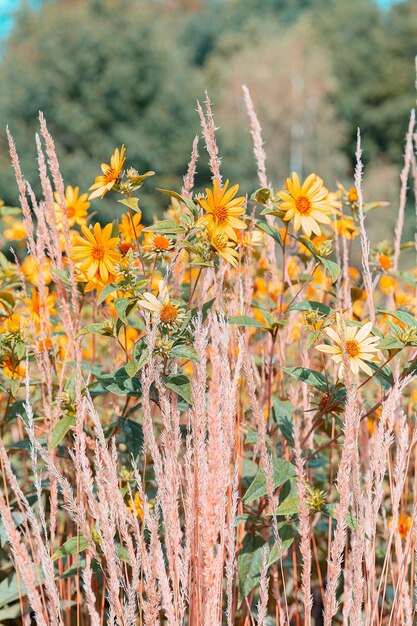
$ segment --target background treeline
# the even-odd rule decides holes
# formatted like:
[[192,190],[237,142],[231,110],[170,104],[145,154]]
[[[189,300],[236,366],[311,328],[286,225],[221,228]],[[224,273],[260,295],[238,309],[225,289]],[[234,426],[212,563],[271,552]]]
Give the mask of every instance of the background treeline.
[[[8,125],[15,137],[27,177],[35,182],[37,165],[33,139],[39,110],[43,110],[56,142],[66,182],[87,189],[97,172],[98,164],[123,142],[128,145],[128,161],[142,170],[155,169],[154,186],[177,188],[185,171],[194,135],[200,130],[195,99],[203,99],[207,87],[214,103],[225,176],[240,180],[245,192],[257,187],[251,143],[241,92],[242,82],[249,86],[263,125],[270,177],[277,188],[291,168],[305,174],[315,169],[331,184],[336,178],[348,181],[352,173],[357,126],[361,126],[369,194],[390,200],[396,198],[398,174],[410,108],[415,105],[415,80],[414,57],[417,51],[417,3],[409,0],[382,11],[372,0],[170,0],[162,1],[120,0],[63,0],[44,3],[39,10],[22,9],[4,46],[0,64],[0,127]],[[0,148],[0,197],[8,203],[16,203],[16,191],[2,129]],[[148,216],[161,205],[161,198],[152,193],[144,199]],[[199,166],[199,183],[209,175],[202,160]],[[114,208],[111,202],[106,205],[109,212]]]

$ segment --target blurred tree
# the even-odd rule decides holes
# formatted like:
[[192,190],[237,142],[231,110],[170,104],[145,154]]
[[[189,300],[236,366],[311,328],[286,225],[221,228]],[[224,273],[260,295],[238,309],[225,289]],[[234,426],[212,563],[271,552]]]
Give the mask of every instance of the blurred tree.
[[[4,128],[7,123],[15,136],[25,172],[31,181],[36,181],[36,158],[33,139],[38,111],[43,110],[55,139],[67,183],[87,188],[116,145],[127,143],[128,161],[143,170],[155,169],[158,176],[152,181],[157,187],[180,187],[193,136],[200,129],[194,101],[203,96],[203,88],[208,87],[215,104],[225,174],[245,180],[245,192],[257,186],[249,130],[241,94],[241,83],[247,82],[255,100],[264,131],[272,179],[280,182],[291,167],[300,170],[318,169],[329,180],[351,172],[354,156],[357,125],[361,126],[366,159],[377,166],[400,162],[409,109],[414,105],[414,58],[417,35],[417,7],[414,0],[407,0],[383,12],[373,0],[137,0],[47,0],[39,11],[21,10],[0,64],[0,124]],[[16,191],[3,134],[0,139],[0,197],[13,203]],[[147,196],[149,209],[159,208],[164,200],[155,193]],[[207,168],[204,156],[198,167],[200,184],[207,181]],[[343,151],[351,161],[347,169]],[[144,186],[144,195],[154,185]]]
[[332,52],[334,72],[338,79],[339,88],[334,95],[339,117],[347,124],[349,131],[346,146],[347,152],[354,158],[357,126],[361,127],[365,159],[383,158],[399,163],[402,157],[404,136],[406,132],[410,110],[415,104],[415,73],[414,58],[416,53],[417,29],[417,5],[415,0],[409,0],[393,5],[389,11],[382,11],[371,0],[318,0],[315,20],[320,41],[324,41]]
[[[45,5],[41,11],[21,12],[11,37],[0,70],[2,93],[0,100],[0,123],[3,128],[8,125],[16,140],[26,176],[36,182],[34,139],[39,109],[43,111],[56,143],[66,181],[85,190],[92,183],[101,162],[107,160],[115,147],[124,142],[128,148],[128,162],[142,170],[154,169],[158,176],[153,179],[157,186],[173,187],[180,184],[180,177],[185,171],[193,137],[200,126],[194,104],[202,90],[197,73],[188,63],[184,46],[179,46],[177,20],[172,12],[156,11],[153,4],[132,0],[85,0]],[[0,196],[10,202],[17,196],[4,139],[2,134]],[[160,201],[159,195],[154,194],[153,202]]]
[[[208,0],[201,4],[201,11],[190,15],[186,28],[185,42],[191,48],[193,60],[199,65],[203,65],[211,53],[215,52],[224,33],[234,33],[242,35],[245,25],[254,19],[265,26],[271,22],[276,23],[276,17],[282,25],[288,25],[292,23],[309,8],[313,6],[316,0]],[[247,42],[243,36],[240,36],[240,46],[244,47]],[[180,3],[185,0],[172,0]]]
[[[328,51],[316,43],[311,21],[307,15],[295,24],[285,28],[276,23],[276,19],[267,25],[253,21],[247,24],[245,30],[237,35],[224,35],[217,52],[211,59],[208,69],[212,93],[216,94],[216,120],[220,126],[221,151],[224,157],[225,175],[245,180],[246,191],[258,186],[248,119],[242,97],[242,84],[246,84],[250,89],[262,127],[268,161],[267,166],[268,176],[276,189],[282,184],[289,171],[296,170],[303,176],[315,170],[331,185],[338,176],[345,171],[347,163],[341,150],[344,139],[344,126],[336,118],[334,107],[330,101],[330,95],[336,90],[336,83],[331,74],[331,64]],[[248,44],[233,52],[235,45],[234,39],[243,34]]]

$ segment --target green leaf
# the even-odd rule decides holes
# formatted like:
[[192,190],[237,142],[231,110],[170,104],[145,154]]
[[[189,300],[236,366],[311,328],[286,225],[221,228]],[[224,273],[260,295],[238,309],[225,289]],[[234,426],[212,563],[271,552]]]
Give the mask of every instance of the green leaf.
[[270,553],[268,561],[268,567],[280,559],[281,559],[291,546],[297,534],[296,530],[289,524],[285,524],[279,528],[278,534],[281,541],[274,544]]
[[186,232],[186,229],[174,220],[158,220],[155,224],[144,229],[142,229],[146,232],[161,232],[165,234],[181,234]]
[[112,284],[107,285],[101,289],[100,293],[97,299],[97,304],[101,304],[105,299],[107,296],[114,292],[118,289],[117,285],[112,283]]
[[[3,622],[5,620],[16,620],[21,614],[21,605],[19,601],[14,604],[6,607],[0,610],[0,626],[5,626]],[[12,623],[16,623],[15,621]]]
[[256,220],[256,227],[261,230],[268,234],[270,236],[282,247],[283,247],[283,241],[281,235],[278,230],[274,228],[266,222],[260,220]]
[[118,317],[125,325],[128,321],[128,317],[131,312],[136,304],[138,299],[124,298],[116,298],[113,302],[114,307]]
[[328,272],[331,278],[333,283],[336,281],[340,274],[341,270],[340,266],[336,262],[332,261],[325,257],[319,255],[317,250],[310,240],[301,236],[296,239],[303,245],[307,248],[317,261],[321,262],[322,264]]
[[237,316],[229,317],[228,322],[235,325],[248,327],[252,327],[261,328],[267,331],[268,327],[265,324],[255,319],[248,316],[242,315]]
[[324,257],[318,256],[317,258],[319,259],[325,268],[328,272],[332,280],[332,283],[336,282],[340,274],[341,270],[340,266],[335,262],[328,259]]
[[130,361],[124,365],[125,369],[127,373],[130,378],[133,378],[141,368],[141,364],[137,361]]
[[141,452],[142,452],[144,439],[143,434],[143,429],[142,425],[130,419],[126,419],[121,417],[119,419],[119,425],[122,435],[121,439],[135,459],[136,460]]
[[271,190],[267,187],[263,187],[258,189],[251,195],[251,200],[253,200],[258,203],[263,204],[265,204],[270,200],[271,196]]
[[312,242],[306,238],[302,236],[300,236],[296,238],[304,247],[306,247],[315,258],[318,259],[318,254],[316,249]]
[[396,350],[404,348],[405,344],[396,338],[392,336],[387,336],[378,344],[377,348],[383,350],[381,349],[392,350]]
[[316,301],[304,301],[295,304],[289,307],[289,311],[293,310],[304,311],[311,311],[318,312],[323,315],[327,316],[331,314],[332,310],[328,306]]
[[25,415],[26,410],[25,407],[25,402],[22,400],[18,400],[10,405],[7,410],[5,417],[6,421],[10,421],[16,418],[20,415]]
[[138,363],[139,369],[143,367],[146,363],[149,357],[149,350],[146,344],[142,339],[135,344],[133,351],[133,356],[134,360]]
[[[279,458],[272,461],[273,467],[273,483],[274,489],[284,484],[288,480],[295,476],[295,467],[290,463]],[[262,497],[267,494],[267,488],[265,475],[263,469],[259,469],[258,472],[243,498],[243,502],[247,504],[258,498]]]
[[71,555],[78,554],[86,550],[88,546],[88,540],[81,534],[78,536],[73,537],[65,542],[52,556],[52,560],[55,561],[66,556]]
[[174,198],[181,202],[185,203],[185,200],[181,195],[174,191],[161,188],[156,188],[156,190],[164,194]]
[[298,497],[297,482],[295,478],[286,482],[283,486],[280,493],[280,501],[278,506],[276,510],[276,515],[288,517],[298,513]]
[[69,286],[71,286],[70,275],[68,270],[59,270],[61,269],[52,268],[52,272],[60,281]]
[[119,203],[126,206],[135,212],[140,213],[141,213],[141,211],[139,207],[139,201],[137,197],[129,197],[131,198],[121,199],[123,200],[118,200]]
[[[375,376],[375,378],[380,381],[385,389],[389,389],[394,383],[394,379],[390,369],[386,364]],[[367,362],[370,368],[375,372],[380,368],[379,364],[371,362]]]
[[[130,395],[138,397],[142,396],[142,387],[139,379],[130,377],[124,366],[112,373],[96,377],[98,381],[106,391],[120,395]],[[103,391],[99,392],[103,394]]]
[[245,598],[257,584],[259,580],[263,562],[263,555],[266,544],[264,540],[260,537],[247,535],[248,540],[245,540],[242,550],[238,556],[238,567],[239,587],[240,595]]
[[53,429],[49,450],[51,450],[58,446],[63,439],[69,431],[76,423],[76,417],[71,415],[67,415],[60,419],[55,425]]
[[[336,505],[335,503],[330,503],[322,506],[321,511],[326,516],[334,518],[334,514]],[[348,525],[352,530],[356,530],[357,521],[350,511],[349,510],[346,517],[346,521]]]
[[272,328],[276,326],[280,320],[278,320],[268,311],[259,307],[256,307],[264,318],[267,326],[270,328]]
[[295,409],[293,405],[290,401],[284,401],[274,398],[273,403],[272,418],[278,425],[284,437],[291,448],[294,448],[294,440],[292,416]]
[[109,334],[104,330],[103,329],[103,323],[101,322],[99,323],[95,323],[87,325],[78,332],[77,337],[80,337],[92,333],[90,334],[95,334],[104,335]]
[[288,517],[298,513],[298,497],[292,497],[284,500],[277,508],[276,513],[279,516],[283,516]]
[[312,386],[322,392],[327,394],[327,388],[326,379],[324,375],[317,371],[306,368],[300,367],[292,367],[286,368],[284,367],[281,369],[294,378],[300,381],[308,384]]
[[[257,443],[259,439],[259,435],[258,430],[249,429],[247,432],[245,439],[245,444],[255,444]],[[266,439],[266,441],[269,442],[271,441],[270,437],[267,434]]]
[[[183,323],[180,332],[182,333],[189,329],[190,321],[196,318],[199,312],[200,308],[199,307],[195,307],[190,310]],[[201,309],[202,317],[202,323],[207,319],[209,311],[210,311],[215,301],[215,297],[202,305]]]
[[197,352],[193,347],[185,345],[176,345],[171,348],[170,352],[170,356],[174,358],[186,359],[195,362],[199,362],[199,358]]
[[180,374],[176,374],[165,377],[164,382],[167,388],[175,392],[188,404],[192,405],[191,398],[191,384],[189,379],[187,376]]
[[378,309],[377,312],[386,314],[391,316],[400,321],[405,325],[413,327],[417,327],[417,321],[411,314],[406,311],[400,310],[394,311],[390,311],[386,309]]
[[[20,579],[19,581],[17,574],[13,572],[13,573],[3,579],[0,583],[0,607],[3,607],[19,599],[20,596],[24,597],[27,593],[24,585]],[[40,585],[44,578],[42,571],[40,569],[35,572],[35,582],[36,586]]]

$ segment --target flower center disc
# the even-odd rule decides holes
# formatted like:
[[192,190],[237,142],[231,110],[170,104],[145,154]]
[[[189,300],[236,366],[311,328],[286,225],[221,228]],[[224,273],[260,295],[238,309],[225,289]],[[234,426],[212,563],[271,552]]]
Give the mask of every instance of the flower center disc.
[[308,214],[311,208],[311,204],[310,200],[306,197],[305,196],[301,196],[296,199],[296,208],[299,213],[304,214]]
[[359,347],[357,341],[353,340],[350,340],[346,341],[346,351],[348,355],[349,356],[353,358],[357,357],[358,356],[360,352]]
[[104,173],[104,178],[106,183],[109,183],[117,179],[118,176],[116,172],[113,168],[108,168],[105,174]]
[[154,245],[155,249],[157,249],[161,251],[165,251],[169,248],[169,243],[168,239],[162,236],[156,236],[154,239]]
[[227,209],[223,206],[216,206],[213,210],[213,214],[219,223],[226,221],[228,214]]
[[100,246],[97,246],[93,248],[92,253],[92,257],[97,260],[103,260],[105,253],[104,248]]
[[178,314],[177,308],[173,305],[169,303],[163,305],[160,312],[160,318],[161,322],[166,323],[170,323],[174,322],[177,318]]

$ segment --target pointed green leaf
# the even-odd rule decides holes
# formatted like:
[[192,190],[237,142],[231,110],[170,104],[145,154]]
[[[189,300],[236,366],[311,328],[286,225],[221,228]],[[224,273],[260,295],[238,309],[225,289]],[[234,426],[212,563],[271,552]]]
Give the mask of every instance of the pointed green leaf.
[[76,423],[76,417],[71,415],[67,415],[60,419],[55,425],[52,432],[52,435],[49,449],[51,450],[58,446],[63,439],[69,431]]
[[294,367],[284,368],[281,369],[294,378],[300,381],[308,384],[312,386],[322,392],[327,393],[327,386],[326,379],[324,375],[317,371],[306,368],[300,367]]
[[174,375],[167,376],[164,380],[166,387],[175,392],[183,399],[186,403],[191,405],[191,384],[189,379],[187,376],[180,374]]
[[255,319],[248,316],[242,315],[237,316],[229,317],[228,322],[235,325],[248,327],[252,327],[261,328],[267,331],[268,327],[265,324]]
[[[279,458],[277,459],[273,459],[273,483],[274,489],[284,484],[286,481],[295,476],[295,467],[290,463]],[[265,475],[263,470],[259,468],[258,472],[243,498],[243,502],[248,503],[267,494],[267,487]]]
[[73,537],[65,542],[52,556],[52,560],[54,561],[60,558],[70,555],[78,554],[86,550],[88,546],[88,540],[84,536],[80,534],[81,535]]

